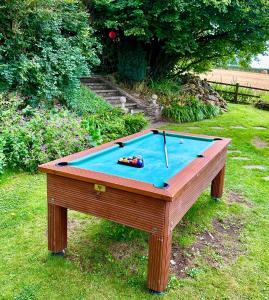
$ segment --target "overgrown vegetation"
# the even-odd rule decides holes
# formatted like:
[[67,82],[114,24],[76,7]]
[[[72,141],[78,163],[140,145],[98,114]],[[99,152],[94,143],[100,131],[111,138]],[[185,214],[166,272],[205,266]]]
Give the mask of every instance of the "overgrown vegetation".
[[80,1],[76,0],[36,0],[32,1],[24,0],[12,0],[1,3],[0,10],[0,91],[15,91],[26,97],[27,102],[32,105],[36,105],[41,101],[48,103],[52,103],[57,99],[63,102],[69,101],[73,99],[75,92],[80,88],[80,77],[84,75],[89,75],[92,67],[100,63],[97,55],[100,51],[100,47],[93,35],[93,31],[88,22],[89,17]]
[[163,109],[163,116],[172,121],[180,123],[191,122],[196,121],[200,121],[204,119],[208,119],[218,115],[220,111],[219,107],[215,105],[209,103],[207,104],[200,101],[194,97],[185,97],[181,99],[183,100],[178,99],[174,100],[168,105]]
[[[268,2],[263,0],[247,1],[240,1],[192,0],[144,1],[131,1],[83,0],[87,4],[90,12],[94,15],[92,22],[102,40],[104,48],[104,57],[113,58],[104,60],[105,64],[109,66],[109,70],[112,71],[112,63],[116,71],[118,64],[117,58],[119,53],[126,43],[133,45],[133,57],[140,56],[141,62],[145,57],[148,70],[148,75],[153,78],[162,78],[173,71],[180,73],[191,70],[198,71],[204,71],[217,64],[223,64],[236,56],[242,60],[249,61],[253,56],[266,50],[269,37]],[[130,74],[130,80],[137,71],[137,65],[131,63],[133,70],[126,75]],[[115,39],[109,39],[109,31],[114,31],[117,35]],[[135,45],[141,45],[144,51],[140,51]]]
[[[198,121],[205,119],[213,118],[221,113],[221,110],[219,106],[208,102],[205,102],[201,99],[199,99],[195,96],[190,94],[184,90],[184,85],[183,81],[179,78],[172,79],[152,80],[144,84],[141,83],[134,85],[134,90],[139,93],[144,97],[149,98],[153,94],[158,94],[158,101],[163,108],[162,115],[165,119],[181,123],[187,122]],[[190,87],[189,83],[187,87]],[[196,90],[198,88],[195,86]]]
[[40,108],[33,108],[29,106],[24,107],[22,100],[14,95],[8,96],[4,96],[0,94],[0,136],[1,146],[0,151],[2,158],[0,161],[0,173],[4,167],[23,169],[32,172],[36,171],[38,164],[42,163],[85,149],[89,144],[89,135],[87,131],[79,125],[81,121],[79,117],[62,107],[55,107],[51,110],[47,110]]
[[[77,102],[84,105],[77,106],[80,116],[76,113],[68,110],[62,106],[55,106],[49,110],[42,107],[34,108],[25,104],[21,98],[14,94],[5,95],[0,93],[0,173],[4,172],[4,168],[17,168],[33,172],[37,170],[38,164],[50,161],[69,154],[74,153],[97,144],[115,139],[125,135],[131,134],[142,129],[147,125],[147,121],[143,115],[129,115],[118,109],[112,109],[109,105],[88,93],[82,88],[82,99]],[[89,114],[89,110],[91,112],[96,114]]]
[[115,108],[105,113],[100,113],[89,116],[83,120],[82,125],[87,131],[91,136],[92,144],[95,145],[107,142],[118,138],[127,135],[140,131],[148,125],[148,122],[142,114],[136,114],[134,115],[126,114],[121,110]]
[[75,112],[80,115],[94,114],[99,113],[104,113],[112,109],[112,106],[102,98],[98,96],[86,87],[82,85],[80,88],[75,94],[68,102],[68,107]]

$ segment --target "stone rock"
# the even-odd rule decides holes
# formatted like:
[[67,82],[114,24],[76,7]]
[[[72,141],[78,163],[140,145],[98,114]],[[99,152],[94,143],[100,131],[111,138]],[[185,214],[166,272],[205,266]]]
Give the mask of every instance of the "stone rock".
[[239,160],[243,161],[250,160],[248,157],[231,157],[231,159],[235,160]]
[[182,77],[182,86],[181,90],[183,95],[189,95],[194,96],[201,101],[208,104],[209,103],[215,105],[219,107],[221,111],[227,111],[227,104],[223,98],[214,90],[206,80],[202,80],[197,76],[187,74]]
[[173,266],[177,265],[176,264],[176,261],[174,260],[170,260],[170,264]]
[[247,166],[243,166],[243,168],[252,170],[252,169],[256,170],[254,169],[259,170],[265,170],[265,166],[259,165],[249,165]]

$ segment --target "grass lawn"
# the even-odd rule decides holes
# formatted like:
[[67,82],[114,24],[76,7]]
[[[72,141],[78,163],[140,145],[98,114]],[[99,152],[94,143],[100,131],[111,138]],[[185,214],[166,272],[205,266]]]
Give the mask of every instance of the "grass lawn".
[[[239,105],[229,105],[230,111],[215,119],[181,125],[169,123],[166,128],[183,131],[223,136],[232,138],[232,146],[228,149],[242,152],[230,152],[227,166],[225,195],[222,201],[216,202],[210,199],[209,190],[205,191],[174,231],[172,257],[175,265],[171,267],[171,278],[169,287],[163,299],[269,299],[269,182],[262,178],[269,175],[269,133],[269,112],[258,110],[249,106]],[[147,236],[143,234],[139,235],[136,231],[130,231],[106,221],[74,212],[69,213],[69,241],[66,258],[50,256],[47,250],[46,213],[46,177],[42,174],[32,175],[24,173],[8,172],[0,178],[0,254],[0,299],[70,299],[161,299],[148,293],[145,286],[147,261]],[[244,170],[243,165],[260,165],[266,168],[262,170]],[[236,156],[245,157],[250,160],[232,159]],[[230,128],[237,125],[243,126],[246,128]],[[256,147],[251,143],[255,139]]]

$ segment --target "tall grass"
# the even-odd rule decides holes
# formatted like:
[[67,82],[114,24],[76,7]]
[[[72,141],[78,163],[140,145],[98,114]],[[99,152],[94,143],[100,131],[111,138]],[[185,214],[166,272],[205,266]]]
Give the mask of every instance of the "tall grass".
[[218,106],[208,103],[204,103],[200,101],[194,97],[186,98],[185,97],[184,101],[174,101],[168,106],[163,109],[163,116],[168,119],[174,121],[181,123],[196,121],[199,121],[204,119],[208,119],[218,115],[220,113],[220,109]]

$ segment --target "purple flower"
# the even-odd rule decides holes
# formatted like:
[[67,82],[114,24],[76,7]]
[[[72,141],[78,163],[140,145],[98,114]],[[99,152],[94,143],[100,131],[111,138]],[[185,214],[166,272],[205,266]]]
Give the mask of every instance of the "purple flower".
[[46,151],[47,149],[47,147],[44,143],[42,146],[41,144],[41,149],[42,151]]

